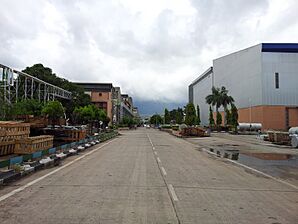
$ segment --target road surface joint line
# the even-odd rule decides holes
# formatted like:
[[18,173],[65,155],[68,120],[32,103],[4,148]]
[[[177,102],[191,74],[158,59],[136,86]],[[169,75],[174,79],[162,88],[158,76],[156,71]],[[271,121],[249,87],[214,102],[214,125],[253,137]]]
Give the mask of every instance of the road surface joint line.
[[172,184],[169,184],[169,190],[174,201],[178,201],[178,198],[175,192],[174,188]]
[[97,151],[107,145],[116,140],[118,139],[114,139],[114,140],[108,142],[89,152],[83,155],[56,169],[26,184],[0,197],[0,202],[14,195],[39,182],[47,177],[48,177],[71,165],[76,162]]
[[[161,173],[161,175],[165,185],[168,192],[171,203],[176,217],[178,222],[178,224],[181,224],[180,218],[179,218],[176,206],[175,207],[175,202],[178,201],[178,198],[176,194],[172,185],[167,183],[165,176],[162,175],[163,172],[159,163],[157,161],[157,164],[158,168]],[[147,136],[152,146],[152,150],[154,153],[153,148],[154,146],[150,137],[148,133],[147,132]],[[157,156],[156,160],[159,159]]]
[[166,171],[164,167],[161,167],[161,169],[163,173],[164,177],[165,176],[167,175]]

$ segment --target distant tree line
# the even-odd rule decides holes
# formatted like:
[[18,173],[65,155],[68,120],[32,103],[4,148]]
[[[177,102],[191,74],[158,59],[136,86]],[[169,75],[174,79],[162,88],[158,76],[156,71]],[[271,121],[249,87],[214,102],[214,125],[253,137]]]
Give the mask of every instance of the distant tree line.
[[[238,112],[237,108],[234,103],[234,100],[232,96],[228,95],[228,90],[223,86],[220,88],[216,87],[212,87],[212,93],[205,98],[207,104],[209,104],[209,127],[222,127],[222,116],[218,109],[223,105],[225,118],[224,121],[224,126],[229,126],[235,129],[238,124]],[[188,103],[184,108],[180,108],[174,109],[170,111],[166,108],[165,108],[163,117],[157,114],[153,115],[150,119],[150,123],[155,125],[164,124],[180,124],[184,123],[190,126],[199,125],[201,124],[200,113],[200,106],[198,105],[195,106],[193,103]],[[214,116],[212,107],[215,107],[216,115],[214,121]]]

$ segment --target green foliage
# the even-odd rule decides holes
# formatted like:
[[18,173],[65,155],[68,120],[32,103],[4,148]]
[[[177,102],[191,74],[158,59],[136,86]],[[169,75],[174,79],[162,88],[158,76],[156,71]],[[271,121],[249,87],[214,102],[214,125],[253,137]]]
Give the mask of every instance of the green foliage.
[[137,120],[129,116],[124,116],[121,123],[121,126],[127,127],[131,127],[135,125],[137,125]]
[[213,106],[216,106],[216,111],[218,111],[218,109],[221,105],[221,96],[220,89],[213,86],[212,89],[212,94],[208,95],[205,99],[206,99],[206,103]]
[[199,125],[200,125],[201,121],[200,116],[200,108],[198,104],[197,107],[197,117],[196,124]]
[[110,120],[107,116],[106,112],[105,111],[98,108],[94,105],[93,104],[89,104],[89,105],[81,107],[76,107],[74,111],[74,116],[76,123],[82,124],[86,124],[94,122],[98,122],[101,121],[106,125],[108,124]]
[[221,126],[222,122],[222,117],[221,113],[217,112],[216,113],[216,124],[217,126]]
[[2,103],[0,102],[1,103],[0,110],[0,120],[11,120],[12,118],[12,109],[11,105],[10,105],[6,103]]
[[41,115],[42,107],[43,109],[43,104],[41,103],[37,100],[31,99],[27,99],[29,100],[23,100],[18,102],[13,105],[12,110],[12,114],[15,115],[33,115],[37,116]]
[[233,104],[231,104],[231,125],[235,128],[237,128],[238,124],[238,111],[237,107]]
[[164,123],[166,124],[170,124],[171,120],[171,117],[169,112],[167,108],[165,108],[164,115]]
[[173,127],[172,125],[172,130],[177,131],[179,130],[179,126],[178,125],[174,125]]
[[184,117],[184,113],[183,109],[178,107],[175,118],[176,118],[176,123],[178,124],[182,124],[183,122]]
[[183,109],[179,107],[176,109],[174,109],[169,112],[170,120],[169,124],[172,121],[174,121],[174,123],[181,124],[183,123],[184,113]]
[[52,69],[45,67],[41,64],[36,64],[28,68],[27,66],[25,70],[22,71],[40,79],[44,81],[57,86],[71,92],[72,94],[72,99],[71,101],[67,100],[59,99],[65,108],[65,112],[67,116],[67,117],[71,117],[75,108],[78,107],[89,105],[91,102],[90,96],[84,93],[84,89],[81,87],[63,78],[58,77],[55,73],[52,72]]
[[186,113],[185,120],[185,124],[189,125],[192,126],[190,125],[195,125],[196,123],[197,117],[195,108],[193,104],[192,103],[188,103],[185,108],[185,115]]
[[221,105],[226,109],[228,105],[233,103],[234,101],[233,97],[228,95],[228,90],[223,86],[222,85],[220,93],[221,97]]
[[212,94],[206,96],[206,103],[210,104],[208,105],[216,106],[216,110],[217,114],[218,112],[219,107],[223,106],[225,111],[225,115],[226,119],[225,120],[225,124],[227,124],[227,120],[228,121],[226,112],[227,108],[228,105],[233,103],[234,101],[233,97],[228,95],[228,90],[223,86],[220,88],[214,87],[213,85],[212,90]]
[[165,124],[161,126],[161,128],[166,129],[172,129],[172,125],[168,124]]
[[161,116],[157,114],[154,115],[150,117],[150,122],[149,120],[150,124],[158,125],[163,123],[163,120]]
[[214,126],[215,122],[214,121],[213,115],[213,111],[210,105],[209,107],[209,125],[210,127]]
[[231,113],[229,109],[227,107],[225,110],[225,124],[230,125],[231,125]]
[[42,114],[47,115],[49,119],[55,120],[60,118],[64,116],[64,109],[62,105],[59,101],[49,101],[43,108],[41,112]]

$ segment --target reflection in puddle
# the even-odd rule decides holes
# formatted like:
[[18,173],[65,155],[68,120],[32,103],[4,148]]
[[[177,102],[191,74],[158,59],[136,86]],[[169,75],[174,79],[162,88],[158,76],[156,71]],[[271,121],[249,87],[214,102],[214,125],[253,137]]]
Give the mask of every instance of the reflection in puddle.
[[286,179],[291,179],[298,180],[298,155],[285,154],[279,153],[259,153],[239,152],[239,150],[223,149],[214,149],[214,151],[218,157],[222,157],[234,160],[236,160],[240,163],[259,170],[276,177],[280,177]]
[[246,155],[252,157],[253,157],[264,160],[289,160],[294,158],[296,156],[288,154],[272,153],[243,153],[241,154]]

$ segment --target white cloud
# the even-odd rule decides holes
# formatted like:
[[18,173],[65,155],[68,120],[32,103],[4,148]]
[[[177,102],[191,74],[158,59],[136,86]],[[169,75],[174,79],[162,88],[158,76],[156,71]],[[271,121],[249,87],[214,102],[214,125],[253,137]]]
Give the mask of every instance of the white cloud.
[[296,42],[298,37],[298,23],[295,15],[298,10],[298,3],[294,0],[279,1],[251,0],[253,1],[239,0],[228,1],[222,0],[154,0],[150,1],[132,0],[113,0],[109,1],[101,0],[69,1],[51,0],[31,1],[2,0],[1,5],[2,10],[0,16],[0,62],[20,69],[35,63],[42,63],[51,68],[58,74],[71,80],[78,81],[111,82],[122,87],[122,91],[127,93],[138,99],[174,102],[187,102],[187,88],[188,84],[211,65],[214,58],[224,55],[261,42]]

